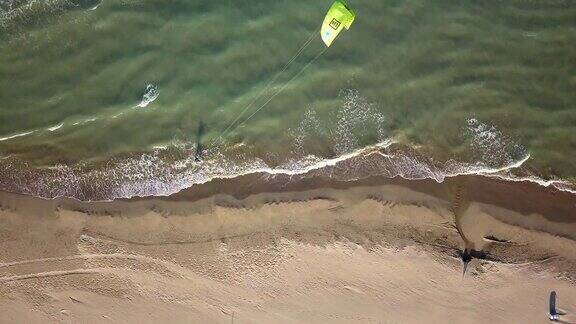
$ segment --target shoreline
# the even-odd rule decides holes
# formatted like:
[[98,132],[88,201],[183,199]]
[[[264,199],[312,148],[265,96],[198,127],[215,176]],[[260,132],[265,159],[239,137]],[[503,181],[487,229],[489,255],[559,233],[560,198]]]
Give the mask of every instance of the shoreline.
[[[110,170],[88,169],[84,170],[65,166],[34,170],[19,169],[17,160],[4,164],[0,164],[0,192],[8,192],[46,199],[61,199],[70,198],[86,202],[110,202],[116,200],[137,199],[159,197],[170,197],[186,191],[218,183],[224,188],[249,178],[284,179],[320,179],[324,182],[349,182],[354,183],[368,179],[389,179],[393,182],[401,178],[405,183],[431,180],[439,184],[469,177],[482,178],[506,182],[536,185],[546,191],[560,191],[576,196],[576,187],[572,183],[562,180],[546,180],[530,175],[522,166],[529,159],[530,155],[504,166],[494,168],[479,164],[471,164],[461,163],[450,160],[445,162],[443,166],[435,165],[433,160],[424,157],[404,147],[395,147],[395,142],[384,142],[333,158],[319,159],[312,157],[306,157],[301,160],[274,168],[268,167],[262,160],[245,161],[237,165],[224,163],[224,167],[216,166],[217,172],[212,170],[214,161],[199,164],[188,159],[176,163],[187,167],[177,172],[158,156],[151,155],[141,165],[126,161],[120,161],[119,165],[113,165]],[[163,166],[166,174],[154,174]],[[131,169],[127,174],[121,164],[128,163],[125,167]],[[147,173],[149,166],[153,171]],[[222,171],[229,167],[230,171]]]

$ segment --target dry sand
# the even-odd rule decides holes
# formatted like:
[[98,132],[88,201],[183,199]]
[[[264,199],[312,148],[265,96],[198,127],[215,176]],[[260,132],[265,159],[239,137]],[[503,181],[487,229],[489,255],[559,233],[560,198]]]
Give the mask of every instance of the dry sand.
[[[60,322],[83,323],[405,323],[547,323],[547,301],[549,292],[556,289],[565,322],[576,323],[576,198],[570,194],[525,183],[512,183],[479,177],[460,177],[443,182],[372,179],[341,183],[318,179],[287,180],[281,177],[266,179],[253,175],[225,183],[213,182],[168,197],[85,203],[66,199],[47,200],[5,193],[0,193],[0,323],[39,323]],[[464,277],[459,251],[466,248],[484,252],[485,259],[473,259]]]

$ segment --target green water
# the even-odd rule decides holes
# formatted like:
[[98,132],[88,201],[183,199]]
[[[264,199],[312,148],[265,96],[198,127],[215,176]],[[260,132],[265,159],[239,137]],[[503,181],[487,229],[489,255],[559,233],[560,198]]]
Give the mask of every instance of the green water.
[[[317,37],[251,108],[248,115],[281,88],[285,88],[251,119],[222,138],[222,145],[210,145],[257,95],[319,26],[331,1],[314,1],[104,0],[92,11],[97,2],[85,0],[76,8],[68,2],[53,1],[9,4],[4,0],[0,24],[0,139],[0,155],[19,170],[41,170],[64,166],[74,169],[74,175],[104,169],[110,161],[124,161],[166,146],[163,162],[178,161],[193,151],[200,136],[208,161],[217,151],[224,167],[254,158],[272,167],[311,155],[329,159],[384,140],[399,142],[442,164],[447,161],[501,167],[530,155],[521,172],[542,177],[574,181],[576,175],[576,77],[576,2],[547,0],[535,1],[452,1],[446,0],[348,1],[358,17],[351,29],[343,33],[332,46],[288,84],[324,47]],[[158,98],[145,107],[137,107],[150,83],[158,88]],[[163,166],[155,165],[155,176],[161,176]],[[199,123],[204,124],[204,132],[198,133]]]

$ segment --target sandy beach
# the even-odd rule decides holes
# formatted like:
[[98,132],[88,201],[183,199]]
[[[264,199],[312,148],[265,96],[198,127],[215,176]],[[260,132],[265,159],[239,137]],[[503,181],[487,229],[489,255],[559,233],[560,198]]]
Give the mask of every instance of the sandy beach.
[[[569,193],[531,183],[505,181],[477,176],[461,176],[442,182],[376,178],[346,182],[336,182],[319,178],[293,179],[255,174],[227,180],[215,180],[167,197],[142,198],[109,202],[83,202],[67,199],[46,200],[7,193],[0,194],[0,323],[103,323],[397,323],[443,323],[447,322],[472,323],[546,323],[548,295],[554,289],[558,294],[558,307],[567,314],[561,317],[567,323],[576,321],[576,217],[576,198]],[[460,253],[465,248],[476,251],[464,275]]]

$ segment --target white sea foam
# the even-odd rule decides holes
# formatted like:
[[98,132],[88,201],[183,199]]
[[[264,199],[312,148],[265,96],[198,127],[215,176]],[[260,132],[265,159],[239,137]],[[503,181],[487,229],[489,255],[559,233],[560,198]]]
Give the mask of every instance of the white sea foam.
[[48,131],[52,132],[57,130],[63,127],[64,123],[60,123],[60,124],[47,128]]
[[383,126],[385,119],[381,112],[376,108],[376,104],[367,100],[367,98],[362,96],[358,90],[351,89],[347,89],[342,91],[341,95],[343,95],[344,103],[337,113],[336,132],[333,134],[335,143],[334,147],[337,153],[343,153],[348,152],[355,148],[359,147],[359,132],[364,133],[368,128],[372,128],[377,131],[379,140],[382,141],[386,138],[386,133]]
[[376,104],[369,101],[365,97],[361,96],[359,90],[347,89],[339,93],[343,101],[343,105],[327,116],[328,120],[321,120],[313,107],[309,107],[304,113],[303,118],[296,128],[288,130],[293,140],[293,153],[299,156],[307,155],[305,147],[306,142],[321,140],[329,145],[337,154],[345,154],[361,147],[360,142],[363,137],[371,137],[376,136],[379,142],[384,142],[388,141],[385,125],[385,116],[377,109]]
[[471,139],[470,145],[475,155],[477,161],[492,168],[496,169],[500,166],[504,166],[512,164],[516,161],[525,159],[529,154],[527,150],[521,145],[508,136],[504,135],[501,131],[494,126],[484,122],[482,122],[475,118],[471,118],[467,120],[467,134]]
[[97,4],[87,10],[91,11],[95,10],[101,5],[102,1],[98,1]]
[[320,120],[319,119],[316,110],[310,107],[304,113],[304,118],[300,122],[297,128],[288,130],[293,140],[293,144],[294,148],[293,153],[300,155],[306,153],[304,148],[306,139],[312,137],[326,136],[326,134]]
[[16,134],[0,138],[0,141],[4,141],[12,139],[29,135],[36,132],[36,130],[32,130],[34,131],[30,131]]
[[26,1],[21,5],[15,6],[17,7],[4,12],[0,11],[0,27],[3,27],[13,19],[16,18],[24,18],[28,19],[32,17],[37,14],[38,6],[42,6],[46,8],[50,8],[53,12],[56,11],[62,10],[68,2],[67,0],[45,0],[41,1]]
[[521,182],[530,182],[535,183],[543,187],[552,187],[560,191],[568,192],[569,193],[576,194],[576,190],[573,185],[568,182],[561,180],[547,180],[536,177],[519,177],[513,176],[506,174],[501,174],[498,173],[494,174],[487,174],[487,176],[504,180],[508,181]]
[[152,102],[156,100],[159,95],[159,92],[158,87],[152,84],[148,84],[143,95],[141,102],[137,105],[134,107],[138,107],[143,108],[147,106]]
[[[281,175],[313,177],[318,176],[327,177],[342,181],[349,181],[371,176],[400,177],[411,180],[422,179],[433,179],[441,183],[448,177],[477,174],[501,178],[506,180],[540,182],[532,178],[519,178],[509,174],[510,170],[521,167],[528,158],[494,169],[480,164],[472,165],[461,163],[454,163],[449,167],[450,171],[431,165],[424,159],[396,150],[388,152],[392,142],[388,141],[329,159],[323,159],[313,156],[308,156],[300,160],[289,162],[277,167],[270,167],[260,159],[255,158],[237,162],[227,161],[221,153],[215,152],[201,163],[194,162],[193,155],[176,162],[167,162],[162,159],[157,151],[115,163],[111,168],[104,170],[92,170],[87,173],[65,166],[53,167],[51,177],[42,177],[34,183],[22,188],[25,193],[51,198],[64,196],[87,200],[108,200],[118,198],[127,198],[139,196],[166,196],[196,184],[201,184],[216,179],[228,179],[250,174],[264,173],[270,176]],[[556,187],[560,182],[551,182],[545,185]],[[90,192],[99,194],[94,196]],[[572,190],[566,187],[566,191]]]
[[[367,176],[383,175],[389,177],[398,176],[410,180],[431,178],[441,183],[446,177],[475,174],[484,175],[490,175],[508,171],[521,166],[526,160],[518,161],[512,164],[495,169],[482,165],[469,165],[461,164],[458,169],[454,168],[450,173],[446,173],[442,170],[417,159],[400,153],[386,154],[381,151],[392,145],[392,141],[386,141],[369,147],[360,149],[334,158],[324,159],[313,156],[308,156],[301,160],[289,162],[277,167],[270,167],[259,159],[252,159],[239,163],[207,161],[201,165],[193,162],[192,158],[179,162],[179,167],[163,165],[155,155],[148,155],[141,157],[138,161],[134,160],[118,166],[112,173],[117,175],[120,171],[133,174],[128,181],[122,180],[115,192],[115,197],[127,198],[137,196],[166,196],[196,184],[201,184],[216,179],[228,179],[251,174],[263,173],[270,176],[279,175],[285,175],[296,176],[316,172],[320,175],[333,177],[337,180],[348,181],[357,179]],[[362,158],[367,164],[363,165],[362,160],[355,164],[359,169],[354,169],[354,165],[346,165],[344,169],[338,165],[357,158]],[[380,155],[384,160],[371,160],[365,159],[375,154]],[[163,177],[149,177],[157,171],[163,172]],[[367,168],[367,174],[355,172],[363,168]],[[188,168],[195,165],[197,168]],[[171,173],[178,170],[182,172]]]
[[96,121],[98,119],[94,117],[92,118],[90,118],[80,121],[75,122],[71,125],[76,126],[81,125]]

